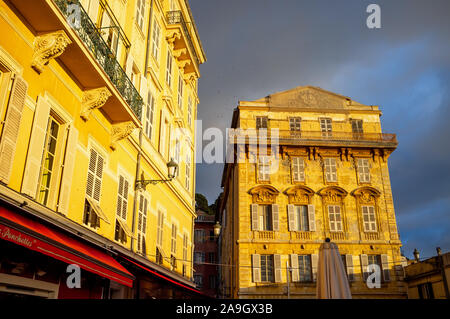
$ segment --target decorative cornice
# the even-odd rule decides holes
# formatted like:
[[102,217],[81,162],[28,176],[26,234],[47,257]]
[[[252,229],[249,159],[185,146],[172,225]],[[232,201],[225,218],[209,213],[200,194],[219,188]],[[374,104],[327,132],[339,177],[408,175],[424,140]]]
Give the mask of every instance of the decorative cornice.
[[36,37],[34,41],[34,52],[31,65],[34,70],[39,74],[43,72],[45,66],[49,63],[50,59],[54,59],[62,54],[67,46],[72,43],[67,34],[62,30],[57,31],[41,35]]
[[173,56],[177,59],[182,55],[187,53],[187,49],[185,48],[181,48],[183,49],[178,49],[173,51]]
[[375,188],[367,186],[356,189],[357,190],[353,190],[351,194],[357,198],[361,204],[374,204],[376,203],[376,199],[381,195],[381,192]]
[[81,106],[82,108],[80,116],[86,122],[89,118],[90,113],[91,115],[92,110],[100,108],[105,104],[108,99],[112,94],[107,87],[98,88],[89,90],[83,92],[82,104]]
[[309,204],[311,198],[314,194],[315,193],[311,188],[304,186],[298,185],[289,188],[284,192],[288,197],[290,205],[291,204]]
[[277,197],[279,193],[277,189],[272,186],[268,185],[259,185],[249,190],[249,194],[253,195],[252,196],[252,202],[255,203],[261,203],[261,204],[265,203],[269,204],[271,203],[275,203]]
[[117,142],[128,137],[133,131],[136,127],[131,120],[130,122],[125,122],[118,124],[116,124],[112,126],[111,135],[111,141],[110,148],[115,151],[117,144]]
[[322,189],[318,191],[318,193],[322,198],[325,203],[341,203],[346,196],[349,193],[342,188],[337,186],[330,186]]
[[171,30],[173,31],[169,31],[167,37],[166,35],[166,39],[173,49],[175,41],[181,39],[181,33],[179,31]]

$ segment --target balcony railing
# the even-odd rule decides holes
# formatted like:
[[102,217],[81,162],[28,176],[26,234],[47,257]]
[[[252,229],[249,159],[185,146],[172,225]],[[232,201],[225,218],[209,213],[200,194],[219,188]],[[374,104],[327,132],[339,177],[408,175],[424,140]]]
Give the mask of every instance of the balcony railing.
[[312,143],[317,142],[333,142],[337,143],[344,142],[356,143],[360,142],[379,143],[385,143],[395,145],[397,145],[397,141],[396,134],[384,133],[364,133],[342,132],[331,132],[309,131],[280,130],[273,128],[275,129],[246,129],[238,129],[229,132],[229,137],[231,142],[235,142],[236,137],[244,137],[252,139],[262,138],[266,135],[269,143],[272,137],[278,136],[279,141],[288,141],[293,144],[300,144],[306,142]]
[[[134,86],[119,63],[116,59],[114,54],[104,40],[96,27],[87,14],[78,0],[53,0],[58,7],[67,19],[74,19],[70,24],[100,65],[108,76],[111,81],[128,104],[135,115],[140,119],[142,111],[143,101],[139,93]],[[71,8],[68,6],[72,4],[77,4],[79,7],[80,17],[73,17]]]
[[196,52],[194,48],[193,42],[188,29],[187,24],[184,19],[183,15],[181,11],[170,11],[168,12],[167,13],[167,23],[170,25],[176,24],[180,24],[185,34],[187,39],[187,43],[197,65],[197,66],[200,65],[200,61]]

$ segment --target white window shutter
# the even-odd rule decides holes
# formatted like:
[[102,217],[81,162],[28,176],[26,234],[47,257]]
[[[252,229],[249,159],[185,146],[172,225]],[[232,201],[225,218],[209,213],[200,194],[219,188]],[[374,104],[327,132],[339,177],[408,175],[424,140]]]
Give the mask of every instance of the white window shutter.
[[313,281],[315,281],[317,280],[317,276],[318,260],[318,254],[311,254],[311,265],[312,269]]
[[16,147],[23,108],[27,96],[28,84],[23,78],[16,74],[12,88],[4,125],[3,132],[0,142],[0,180],[8,185],[11,174]]
[[261,282],[261,276],[260,259],[260,255],[258,254],[253,254],[252,257],[252,266],[253,278],[253,282]]
[[131,81],[132,70],[133,66],[133,58],[130,51],[128,54],[126,64],[126,74]]
[[97,22],[98,18],[99,0],[93,0],[95,1],[90,1],[90,5],[88,10],[88,14],[91,19],[95,25]]
[[279,205],[275,204],[273,204],[272,207],[272,227],[273,231],[279,231]]
[[[32,130],[26,163],[22,188],[21,192],[34,198],[36,197],[42,160],[47,128],[49,119],[50,105],[40,96],[35,111]],[[55,163],[56,166],[59,163]]]
[[308,205],[308,215],[309,227],[309,231],[316,231],[315,213],[315,206],[313,205]]
[[390,280],[390,274],[389,259],[387,254],[382,254],[381,257],[382,268],[383,274],[383,278],[385,282],[389,282]]
[[287,208],[288,212],[288,219],[289,231],[295,231],[295,206],[291,204],[289,204]]
[[291,271],[292,277],[292,282],[298,282],[299,280],[299,272],[298,255],[296,254],[291,254],[290,257],[291,260],[290,260],[292,272]]
[[274,276],[275,282],[279,283],[280,282],[282,281],[282,277],[281,260],[281,255],[279,254],[274,254]]
[[252,204],[251,207],[252,226],[252,230],[259,230],[258,210],[258,205],[256,204]]
[[72,183],[73,174],[75,163],[76,152],[77,148],[78,134],[78,130],[72,125],[69,130],[66,147],[66,153],[61,181],[61,192],[59,201],[58,206],[58,211],[66,215],[68,212],[69,206],[70,194]]
[[361,263],[361,270],[363,275],[363,279],[364,281],[367,280],[368,274],[368,258],[367,254],[362,254],[360,255]]
[[354,281],[354,277],[353,260],[353,256],[350,254],[346,254],[345,256],[346,264],[346,268],[349,281]]

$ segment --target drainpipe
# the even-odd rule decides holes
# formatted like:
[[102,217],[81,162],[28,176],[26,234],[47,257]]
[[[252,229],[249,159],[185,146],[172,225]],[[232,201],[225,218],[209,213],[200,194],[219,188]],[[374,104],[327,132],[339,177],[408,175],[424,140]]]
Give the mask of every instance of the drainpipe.
[[[145,59],[145,63],[144,74],[148,73],[147,72],[150,41],[151,27],[152,23],[153,7],[153,0],[151,0],[150,6],[149,21],[147,36],[147,45]],[[142,146],[143,131],[141,127],[139,130],[139,147],[137,157],[136,170],[135,181],[140,179],[139,175],[141,170]],[[136,219],[137,203],[138,199],[136,187],[135,188],[135,194],[133,202],[132,230],[133,235],[136,229]],[[131,238],[131,245],[130,249],[133,253],[134,240],[135,239]]]

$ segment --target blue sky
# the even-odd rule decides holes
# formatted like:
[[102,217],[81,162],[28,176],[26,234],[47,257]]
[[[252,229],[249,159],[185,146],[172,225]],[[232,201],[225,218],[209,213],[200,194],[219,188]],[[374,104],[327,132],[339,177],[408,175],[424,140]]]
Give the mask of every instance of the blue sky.
[[[202,77],[199,82],[199,97],[198,118],[203,120],[203,128],[216,127],[224,129],[230,125],[232,112],[239,100],[253,100],[269,94],[302,85],[314,85],[349,97],[364,104],[379,105],[383,113],[382,120],[383,132],[398,134],[399,146],[389,159],[390,174],[398,225],[405,255],[411,258],[414,248],[419,249],[423,257],[435,255],[435,246],[440,246],[445,252],[450,250],[450,127],[450,18],[450,1],[370,1],[358,0],[336,1],[266,0],[190,0],[191,7],[208,60],[201,68]],[[197,192],[205,194],[211,203],[220,192],[221,164],[197,164]],[[367,17],[366,8],[372,2],[381,6],[381,29],[368,29],[364,23]]]

